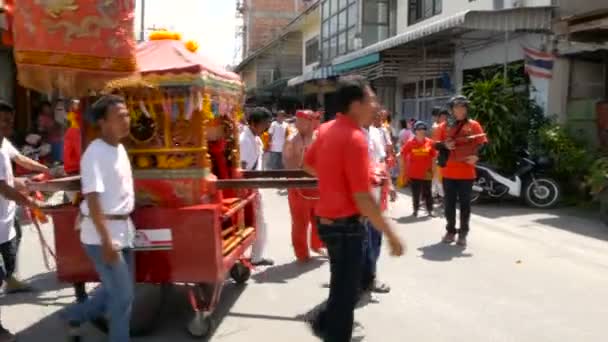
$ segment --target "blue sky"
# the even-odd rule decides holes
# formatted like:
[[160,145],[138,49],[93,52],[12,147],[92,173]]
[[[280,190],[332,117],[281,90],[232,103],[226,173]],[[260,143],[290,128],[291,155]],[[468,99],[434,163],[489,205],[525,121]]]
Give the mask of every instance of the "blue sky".
[[[200,47],[199,52],[211,58],[219,64],[225,66],[233,63],[234,51],[236,46],[235,33],[237,22],[235,15],[236,9],[235,0],[145,0],[145,24],[147,28],[154,26],[167,28],[182,33],[185,40],[190,39],[196,40]],[[137,0],[136,31],[139,31],[140,23],[140,4],[142,0]]]

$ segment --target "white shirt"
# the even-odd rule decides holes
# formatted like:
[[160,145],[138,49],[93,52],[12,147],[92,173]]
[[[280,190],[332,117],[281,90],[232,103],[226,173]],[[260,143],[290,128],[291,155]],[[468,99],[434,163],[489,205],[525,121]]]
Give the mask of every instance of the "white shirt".
[[271,141],[270,152],[282,152],[284,147],[287,130],[288,124],[285,122],[280,123],[277,121],[273,121],[270,127],[268,132],[271,137]]
[[251,171],[252,170],[262,170],[263,144],[261,139],[252,132],[250,128],[246,126],[239,136],[240,153],[240,157],[241,163],[245,161],[246,165],[245,170]]
[[[4,243],[11,240],[16,237],[16,232],[14,228],[14,223],[17,207],[15,202],[0,195],[0,243]],[[9,187],[14,187],[14,178],[12,170],[12,166],[10,157],[7,152],[7,149],[5,145],[6,139],[2,140],[2,147],[0,150],[0,181],[5,181]]]
[[[376,164],[382,162],[386,156],[385,146],[383,142],[382,132],[377,128],[371,125],[368,129],[364,129],[368,142],[368,150],[370,162]],[[372,194],[375,200],[380,204],[381,191],[381,187],[373,187],[372,190]]]
[[3,137],[2,143],[2,147],[1,145],[0,150],[5,153],[6,153],[10,160],[12,160],[16,157],[21,154],[8,139],[4,138]]
[[384,133],[376,127],[370,126],[368,130],[368,146],[370,161],[377,164],[382,162],[386,157],[386,145]]
[[[99,193],[99,198],[103,214],[108,215],[129,215],[134,209],[134,185],[130,160],[123,145],[112,146],[100,139],[95,139],[87,148],[82,157],[80,166],[81,172],[82,194]],[[133,224],[130,219],[125,221],[113,220],[107,220],[107,227],[114,245],[121,248],[133,247],[134,231]],[[83,201],[80,208],[83,218],[81,225],[81,243],[92,245],[100,245],[101,241],[94,224],[90,218],[88,205],[87,201]]]

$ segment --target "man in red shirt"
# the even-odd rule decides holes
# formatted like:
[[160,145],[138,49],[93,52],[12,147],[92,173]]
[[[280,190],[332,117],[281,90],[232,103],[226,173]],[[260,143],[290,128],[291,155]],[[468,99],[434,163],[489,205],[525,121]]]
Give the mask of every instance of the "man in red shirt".
[[[317,189],[301,189],[296,188],[288,190],[288,198],[292,221],[292,243],[297,260],[303,262],[310,261],[310,256],[309,247],[315,252],[321,254],[323,245],[319,237],[314,216],[314,211],[319,195]],[[298,110],[296,113],[296,120],[295,124],[297,132],[287,137],[282,153],[283,165],[288,169],[299,169],[303,168],[304,154],[312,142],[313,134],[318,125],[319,119],[319,114],[310,110]],[[308,242],[309,230],[310,232],[310,247]]]
[[[441,124],[434,133],[434,140],[438,142],[437,146],[440,150],[449,151],[449,156],[445,165],[440,165],[443,178],[443,183],[445,195],[444,204],[447,223],[446,228],[447,232],[443,239],[443,243],[451,243],[455,241],[456,236],[458,232],[458,245],[466,248],[471,210],[470,202],[473,183],[476,177],[475,163],[479,160],[478,155],[479,149],[488,142],[481,126],[477,121],[468,118],[468,108],[469,102],[466,97],[460,95],[452,98],[449,103],[453,118]],[[460,202],[460,230],[456,230],[456,202]]]
[[362,77],[347,77],[339,80],[336,93],[336,119],[320,126],[317,136],[305,155],[304,170],[318,177],[319,199],[316,209],[319,234],[327,249],[330,260],[330,294],[325,308],[321,310],[312,323],[313,331],[325,341],[346,342],[351,340],[355,306],[358,299],[363,269],[364,251],[366,231],[363,218],[367,218],[375,228],[382,232],[388,239],[392,255],[399,256],[404,253],[404,246],[383,217],[380,208],[371,193],[371,184],[369,174],[368,142],[361,128],[365,122],[370,122],[377,105],[374,93]]
[[417,218],[420,205],[421,196],[425,199],[427,212],[429,216],[433,217],[433,199],[431,193],[431,181],[433,177],[433,161],[437,154],[433,140],[426,137],[427,127],[426,123],[419,121],[414,125],[415,137],[407,142],[402,148],[401,155],[404,160],[409,160],[408,169],[408,174],[411,180],[413,203],[413,216]]

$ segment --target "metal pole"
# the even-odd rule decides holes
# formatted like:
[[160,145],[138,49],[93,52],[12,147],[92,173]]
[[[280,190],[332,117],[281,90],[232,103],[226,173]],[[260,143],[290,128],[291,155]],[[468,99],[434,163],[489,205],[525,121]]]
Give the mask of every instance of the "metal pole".
[[140,40],[142,43],[145,39],[145,19],[144,21],[145,15],[145,0],[141,0],[141,10],[140,29]]
[[506,87],[507,82],[508,72],[509,49],[508,43],[509,41],[509,33],[507,30],[505,33],[505,43],[504,41],[505,49],[505,58],[503,66],[503,81]]

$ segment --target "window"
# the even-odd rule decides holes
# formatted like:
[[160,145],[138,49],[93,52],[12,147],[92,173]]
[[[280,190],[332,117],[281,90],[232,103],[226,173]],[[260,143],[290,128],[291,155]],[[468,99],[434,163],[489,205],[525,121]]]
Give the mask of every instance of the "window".
[[358,11],[358,0],[323,0],[322,5],[322,15],[321,52],[324,62],[328,62],[335,57],[354,50],[354,43],[357,33]]
[[364,4],[363,11],[363,30],[362,34],[363,38],[363,45],[367,46],[390,37],[392,30],[391,28],[394,27],[395,4],[395,0],[367,0]]
[[409,0],[409,26],[429,18],[442,12],[442,0]]
[[305,44],[305,64],[308,65],[315,63],[319,61],[319,38],[318,36],[308,40]]

